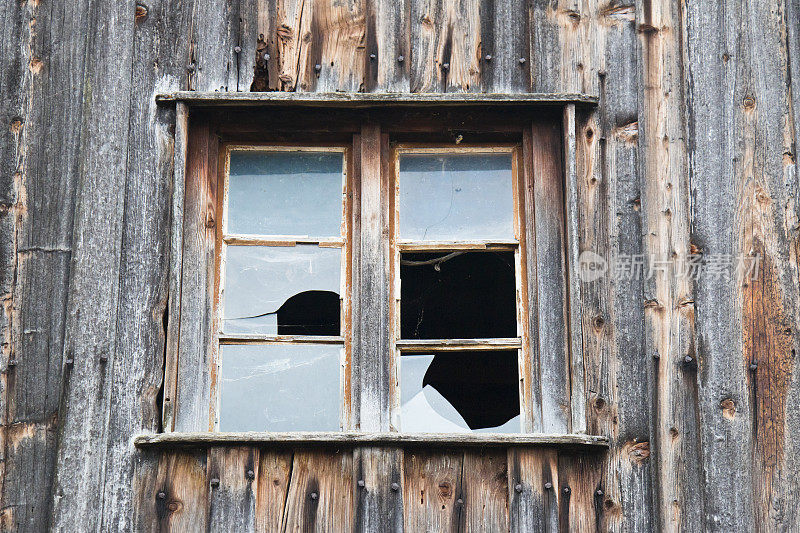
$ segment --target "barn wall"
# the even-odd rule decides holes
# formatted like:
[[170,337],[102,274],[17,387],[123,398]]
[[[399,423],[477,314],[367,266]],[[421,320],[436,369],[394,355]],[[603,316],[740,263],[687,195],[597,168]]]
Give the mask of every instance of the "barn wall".
[[136,521],[156,498],[146,480],[168,467],[195,476],[198,461],[239,461],[234,454],[162,455],[133,449],[132,435],[159,429],[156,400],[162,378],[174,110],[154,105],[155,93],[181,89],[243,91],[584,92],[601,98],[597,110],[579,114],[577,146],[580,246],[604,255],[643,254],[659,259],[684,258],[690,253],[762,256],[761,277],[755,282],[706,277],[694,281],[669,277],[613,282],[608,277],[581,287],[588,431],[610,436],[612,447],[598,467],[603,495],[591,503],[597,528],[612,531],[664,529],[800,529],[797,482],[800,384],[796,357],[800,327],[800,214],[796,153],[800,124],[800,0],[641,1],[633,3],[601,0],[404,0],[315,1],[285,0],[90,1],[79,3],[21,0],[0,4],[0,113],[0,287],[1,397],[0,523],[4,529],[30,531],[53,529],[122,530],[152,527]]

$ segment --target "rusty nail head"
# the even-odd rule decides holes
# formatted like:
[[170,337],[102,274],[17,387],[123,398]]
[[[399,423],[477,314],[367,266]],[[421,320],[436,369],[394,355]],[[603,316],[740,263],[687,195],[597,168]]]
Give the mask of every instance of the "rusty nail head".
[[450,66],[449,63],[443,63],[441,66],[442,69],[444,70],[448,70]]
[[363,480],[358,480],[357,484],[358,486],[363,488],[365,485],[365,481]]
[[757,370],[758,365],[756,364],[758,363],[754,362],[749,365],[750,370],[754,371]]
[[459,505],[463,505],[464,502],[462,498],[460,498],[457,500],[457,504]]
[[564,487],[563,491],[565,494],[569,494],[571,490],[570,489],[569,487]]
[[516,484],[515,486],[515,490],[517,493],[521,493],[523,491],[523,487],[522,484]]
[[402,62],[404,61],[404,57],[405,56],[402,55],[398,56],[397,60],[398,62]]
[[269,61],[270,59],[270,54],[266,53],[263,56],[264,61]]
[[656,353],[653,354],[653,358],[656,359],[660,359],[660,354],[656,352]]
[[316,72],[320,72],[322,67],[321,66],[320,64],[316,64],[314,68],[314,69]]
[[370,60],[374,60],[373,61],[377,58],[376,54],[370,54]]
[[255,474],[253,470],[248,470],[246,473],[246,477],[251,480],[255,478]]
[[217,478],[212,478],[210,481],[210,485],[213,487],[218,487],[220,484],[220,480]]
[[196,68],[194,63],[190,63],[187,67],[187,69],[189,72],[193,72],[195,69]]
[[16,364],[17,364],[15,359],[10,359],[8,362],[8,366],[11,367],[16,366]]
[[395,492],[399,490],[400,486],[398,483],[395,482],[391,484],[391,488],[393,492],[394,490]]
[[548,490],[552,488],[552,483],[548,482],[546,482],[544,486]]
[[242,50],[241,46],[236,45],[234,48],[235,53],[239,54]]
[[526,58],[522,57],[520,59],[519,57],[519,62],[521,65],[526,63]]
[[596,494],[598,496],[603,496],[604,493],[602,489],[597,489]]
[[318,498],[318,494],[317,492],[313,492],[310,494],[310,498],[313,500],[317,500]]
[[485,57],[486,62],[487,61],[491,61],[492,60],[492,56],[491,54],[487,54]]
[[166,498],[166,493],[162,491],[161,491],[157,493],[157,498],[162,500]]
[[74,362],[73,358],[67,358],[65,362],[67,366],[72,366]]
[[103,353],[105,354],[100,355],[99,359],[100,359],[101,362],[107,362],[109,358],[107,354]]
[[688,356],[685,356],[684,360],[686,363],[690,363],[694,360],[693,359],[691,356],[687,355]]

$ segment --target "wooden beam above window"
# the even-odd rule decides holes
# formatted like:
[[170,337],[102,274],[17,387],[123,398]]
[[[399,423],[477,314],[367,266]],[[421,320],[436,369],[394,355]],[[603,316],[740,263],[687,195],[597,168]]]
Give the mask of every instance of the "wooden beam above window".
[[461,106],[465,105],[488,106],[515,105],[558,105],[571,104],[593,106],[598,104],[598,97],[580,93],[528,93],[506,94],[482,93],[427,93],[423,94],[403,93],[308,93],[286,92],[213,92],[180,91],[156,94],[156,103],[184,102],[191,106],[265,106],[270,105],[345,108],[357,108],[405,106]]

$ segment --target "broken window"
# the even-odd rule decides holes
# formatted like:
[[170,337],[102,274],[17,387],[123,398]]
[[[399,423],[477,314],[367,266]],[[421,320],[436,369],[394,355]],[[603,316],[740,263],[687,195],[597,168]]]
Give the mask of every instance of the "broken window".
[[517,303],[519,288],[519,247],[513,149],[457,149],[444,152],[400,148],[397,167],[397,262],[399,278],[399,338],[395,341],[400,355],[400,404],[401,430],[408,432],[517,432],[521,431],[519,379],[520,342]]
[[344,346],[342,335],[342,288],[346,273],[347,235],[343,201],[346,191],[345,154],[342,148],[327,149],[230,147],[227,172],[223,185],[218,332],[218,429],[225,431],[339,430],[341,411],[340,377]]

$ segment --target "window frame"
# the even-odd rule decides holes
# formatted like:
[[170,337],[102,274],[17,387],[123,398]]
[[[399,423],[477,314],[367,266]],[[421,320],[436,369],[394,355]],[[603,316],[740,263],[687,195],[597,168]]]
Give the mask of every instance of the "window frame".
[[[352,229],[350,193],[351,189],[352,147],[341,143],[322,143],[299,145],[295,143],[256,143],[224,142],[220,145],[223,162],[218,173],[217,211],[220,215],[216,233],[215,256],[214,343],[211,364],[215,378],[211,380],[209,424],[210,431],[218,431],[220,409],[221,349],[222,345],[296,345],[303,344],[340,346],[339,383],[340,400],[339,411],[339,431],[343,429],[350,407],[349,401],[350,395],[343,392],[349,388],[349,377],[344,369],[349,369],[352,345],[347,341],[351,330],[351,308],[350,287],[353,279],[350,266]],[[257,246],[281,248],[293,247],[299,245],[314,245],[320,248],[340,248],[340,331],[338,336],[285,335],[275,334],[223,334],[222,327],[227,250],[229,246]],[[230,154],[235,151],[272,152],[321,152],[342,153],[342,169],[340,238],[309,235],[251,234],[227,234],[228,223],[230,187]]]
[[[459,131],[481,138],[481,145],[521,144],[521,169],[527,182],[518,186],[524,211],[527,248],[523,258],[527,294],[519,308],[527,310],[530,342],[523,344],[531,356],[521,358],[527,367],[521,375],[529,379],[520,401],[526,400],[528,412],[523,411],[523,433],[552,435],[585,432],[587,399],[584,393],[580,285],[577,281],[578,249],[575,102],[524,102],[507,105],[479,101],[420,106],[408,104],[361,108],[357,105],[328,108],[316,100],[313,108],[282,101],[279,106],[244,107],[210,103],[195,104],[178,100],[176,106],[175,162],[168,313],[165,319],[167,334],[162,412],[163,431],[204,432],[213,429],[202,420],[208,420],[211,375],[209,359],[213,355],[209,324],[216,309],[206,295],[216,293],[215,259],[209,265],[209,248],[214,258],[216,227],[218,173],[224,165],[222,148],[226,143],[307,145],[342,144],[351,147],[347,220],[350,224],[350,335],[344,335],[350,357],[341,384],[350,407],[342,412],[343,432],[378,433],[399,430],[392,420],[398,400],[395,348],[393,341],[394,315],[379,339],[374,320],[364,338],[366,311],[358,302],[364,278],[386,279],[389,292],[395,289],[389,282],[389,227],[394,224],[390,160],[392,146],[421,138],[420,144],[453,142]],[[537,256],[538,217],[547,202],[540,201],[547,187],[560,189],[558,228],[550,227],[560,245],[561,267],[556,284],[563,305],[550,311],[536,294],[542,287]],[[543,312],[560,314],[563,345],[553,352],[541,339],[536,324]],[[385,249],[387,265],[371,265],[361,257]],[[555,419],[547,420],[545,410],[548,401],[562,410]],[[371,301],[366,304],[389,316],[391,301],[387,296],[385,311]],[[562,368],[551,375],[546,358]],[[544,187],[538,182],[540,174],[549,177]],[[364,221],[371,225],[366,232],[360,228]]]
[[[451,145],[424,143],[399,143],[392,148],[389,167],[393,193],[391,204],[393,223],[390,232],[391,276],[391,291],[390,295],[393,355],[396,375],[400,377],[403,353],[436,352],[463,350],[497,351],[504,350],[513,350],[517,352],[520,414],[519,434],[529,432],[525,414],[529,404],[527,378],[530,344],[527,297],[526,241],[522,187],[525,181],[522,151],[522,142],[516,143],[475,143]],[[515,261],[515,313],[517,325],[517,336],[513,338],[430,339],[418,340],[401,338],[401,291],[400,264],[401,254],[405,252],[445,252],[450,250],[499,251],[513,252]],[[400,239],[400,160],[403,154],[428,154],[435,155],[458,154],[489,154],[494,153],[511,154],[512,216],[514,239],[457,239],[446,241]],[[392,418],[394,425],[402,430],[403,424],[400,401],[402,384],[398,378],[391,385],[396,389],[393,393]]]

